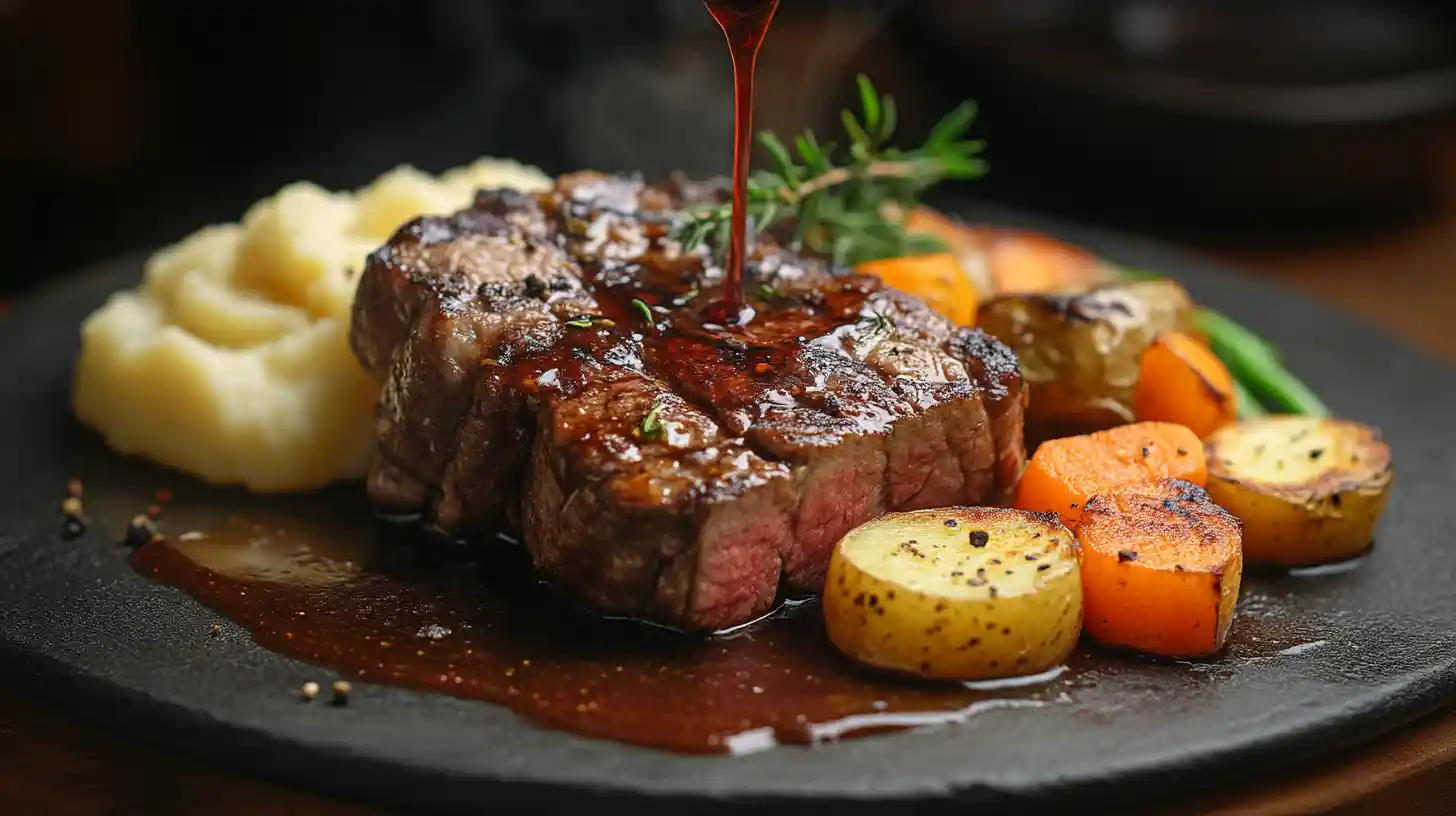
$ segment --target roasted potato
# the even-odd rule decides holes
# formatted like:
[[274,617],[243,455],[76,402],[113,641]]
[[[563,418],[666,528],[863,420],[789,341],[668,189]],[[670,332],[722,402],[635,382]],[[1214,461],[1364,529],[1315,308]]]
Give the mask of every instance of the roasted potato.
[[853,530],[839,542],[832,556],[822,601],[828,636],[848,656],[877,667],[933,678],[986,679],[1037,673],[1059,664],[1076,643],[1081,630],[1082,596],[1075,537],[1051,515],[999,508],[953,508],[889,514]]
[[1081,547],[1086,632],[1101,643],[1172,657],[1195,657],[1213,654],[1223,647],[1234,613],[1241,581],[1242,563],[1239,519],[1212,502],[1204,489],[1190,482],[1170,479],[1129,487],[1088,500],[1076,533]]
[[1160,280],[1065,288],[1054,293],[1001,295],[982,304],[977,325],[1009,345],[1017,353],[1025,382],[1030,386],[1026,421],[1028,438],[1035,441],[1090,432],[1133,421],[1132,403],[1143,355],[1156,336],[1171,331],[1195,332],[1193,304],[1185,289],[1173,281]]
[[1295,566],[1341,560],[1361,554],[1370,547],[1376,525],[1384,509],[1394,474],[1389,449],[1375,429],[1346,420],[1300,416],[1272,416],[1244,421],[1216,432],[1204,441],[1208,472],[1207,489],[1213,500],[1240,518],[1244,526],[1244,551],[1246,559]]

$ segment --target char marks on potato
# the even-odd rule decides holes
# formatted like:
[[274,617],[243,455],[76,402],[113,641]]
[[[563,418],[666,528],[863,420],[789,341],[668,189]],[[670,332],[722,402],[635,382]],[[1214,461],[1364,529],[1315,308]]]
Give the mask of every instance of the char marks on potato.
[[1224,428],[1207,438],[1208,490],[1216,502],[1244,520],[1244,551],[1249,560],[1291,566],[1305,566],[1351,558],[1365,552],[1371,546],[1379,518],[1383,514],[1394,475],[1389,448],[1374,428],[1348,420],[1301,416],[1272,416],[1244,421]]
[[842,652],[870,665],[912,675],[951,679],[988,679],[1038,673],[1059,665],[1076,643],[1081,630],[1083,605],[1078,553],[1073,534],[1053,515],[997,508],[948,508],[889,514],[852,531],[836,547],[822,601],[828,637]]
[[447,533],[464,536],[517,527],[543,574],[597,609],[693,628],[732,626],[764,611],[781,590],[818,591],[834,544],[848,531],[888,511],[1001,501],[1011,492],[1025,458],[1020,429],[1024,399],[1015,355],[994,339],[957,325],[871,276],[849,274],[762,240],[751,252],[746,293],[757,316],[745,325],[724,329],[713,317],[723,274],[701,253],[684,253],[670,236],[672,212],[719,190],[680,182],[656,185],[589,172],[563,176],[551,191],[535,195],[484,190],[473,208],[451,216],[412,221],[370,257],[355,302],[352,344],[358,357],[387,383],[378,411],[379,456],[369,483],[371,500],[391,512],[420,512]]

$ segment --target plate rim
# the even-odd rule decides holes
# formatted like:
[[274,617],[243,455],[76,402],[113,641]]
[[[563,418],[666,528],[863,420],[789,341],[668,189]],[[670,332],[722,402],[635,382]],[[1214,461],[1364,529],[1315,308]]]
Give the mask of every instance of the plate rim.
[[[362,787],[354,781],[342,789],[319,778],[319,763],[344,766],[363,761],[382,763],[410,775],[433,776],[431,771],[359,756],[322,756],[314,746],[292,742],[239,724],[211,718],[208,713],[118,686],[48,655],[38,654],[0,632],[8,649],[0,649],[0,665],[12,665],[21,684],[49,702],[68,699],[87,703],[74,707],[106,714],[86,717],[86,723],[122,733],[165,748],[226,761],[233,770],[256,772],[266,777],[350,798]],[[1140,798],[1148,792],[1146,776],[1177,777],[1236,758],[1255,759],[1239,778],[1252,778],[1261,771],[1307,761],[1349,745],[1367,742],[1421,717],[1456,698],[1456,658],[1409,679],[1398,706],[1362,706],[1356,697],[1340,707],[1353,715],[1310,717],[1295,728],[1241,742],[1230,742],[1212,751],[1149,767],[1132,766],[1092,776],[1066,775],[1057,781],[1059,795],[1074,796],[1083,791],[1107,795],[1106,787],[1137,786]],[[20,298],[0,325],[0,356],[13,338],[25,334],[45,311],[77,297],[76,290],[120,277],[120,268],[140,273],[144,253],[130,252],[54,280]],[[993,217],[968,220],[1015,224],[1063,235],[1100,236],[1100,240],[1078,242],[1116,244],[1129,251],[1117,254],[1167,258],[1175,262],[1187,252],[1091,226],[1076,226],[998,206],[975,203],[974,210]],[[967,799],[1010,797],[1023,807],[1024,789],[1005,787],[946,787],[939,796],[904,788],[840,792],[847,803],[880,805],[896,802],[967,804]],[[603,793],[633,795],[661,804],[664,794],[632,785],[609,791],[587,783],[498,777],[491,784],[520,793],[524,802],[537,795],[530,790],[545,787],[558,800],[565,784],[587,798]],[[748,794],[749,799],[773,805],[831,801],[816,792]],[[1406,353],[1447,368],[1447,364],[1380,325],[1363,324]],[[1282,285],[1245,279],[1264,290],[1281,289],[1283,297],[1300,297],[1322,312],[1351,319],[1349,311],[1296,293]],[[394,782],[367,793],[368,798],[418,807],[418,790],[401,798]],[[239,764],[236,749],[220,747],[240,740],[267,743],[271,750],[249,753],[259,761]],[[1188,262],[1226,276],[1242,277],[1220,262],[1193,259]],[[173,727],[136,733],[125,724],[158,723],[159,716]],[[718,804],[742,803],[746,794],[709,795]],[[668,791],[665,797],[687,797],[698,803],[701,792]],[[357,766],[337,770],[341,776],[357,776]],[[1228,781],[1231,771],[1225,767],[1218,781]],[[308,756],[308,763],[297,762],[297,756]],[[474,777],[463,785],[480,784]],[[435,803],[448,810],[448,801]]]

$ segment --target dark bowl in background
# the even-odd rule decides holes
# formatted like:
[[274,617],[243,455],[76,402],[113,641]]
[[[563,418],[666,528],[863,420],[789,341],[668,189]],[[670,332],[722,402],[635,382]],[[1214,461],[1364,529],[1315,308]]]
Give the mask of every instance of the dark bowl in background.
[[1445,159],[1456,151],[1456,9],[1436,2],[1139,0],[921,0],[902,19],[902,36],[924,45],[920,67],[926,84],[979,101],[993,170],[981,188],[996,197],[1106,222],[1201,233],[1223,230],[1291,235],[1349,225],[1376,226],[1412,217],[1436,201]]

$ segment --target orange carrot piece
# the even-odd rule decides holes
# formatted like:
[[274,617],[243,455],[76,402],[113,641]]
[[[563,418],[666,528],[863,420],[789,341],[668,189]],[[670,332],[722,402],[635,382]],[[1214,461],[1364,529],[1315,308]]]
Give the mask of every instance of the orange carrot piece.
[[1213,503],[1202,488],[1189,482],[1167,480],[1094,497],[1087,502],[1076,535],[1081,546],[1085,632],[1104,644],[1173,657],[1196,657],[1210,655],[1222,649],[1232,622],[1241,580],[1242,562],[1241,527],[1239,520]]
[[918,297],[933,309],[959,325],[969,326],[974,323],[978,305],[978,298],[976,288],[955,255],[949,252],[876,260],[859,265],[856,271],[878,277],[888,285]]
[[1102,262],[1094,255],[1081,248],[1038,233],[1010,230],[998,230],[989,244],[988,261],[997,292],[1044,292],[1075,284],[1092,284],[1107,278]]
[[1057,513],[1068,528],[1074,531],[1088,498],[1120,487],[1151,483],[1163,478],[1177,478],[1203,486],[1207,477],[1203,445],[1195,434],[1185,426],[1160,422],[1141,422],[1084,435],[1050,440],[1040,445],[1029,462],[1020,482],[1014,506],[1026,510]]
[[994,291],[998,294],[1011,293],[1041,293],[1079,285],[1090,285],[1111,280],[1112,276],[1105,264],[1094,254],[1082,248],[1040,233],[1020,229],[986,226],[962,227],[983,254]]
[[933,208],[921,204],[907,213],[904,228],[909,234],[934,236],[942,241],[950,251],[958,253],[966,251],[979,252],[981,248],[975,229],[946,216]]
[[1177,331],[1159,335],[1143,354],[1132,404],[1134,414],[1138,420],[1165,421],[1185,425],[1201,438],[1237,420],[1237,406],[1234,382],[1231,373],[1209,348],[1191,336]]
[[997,293],[1044,292],[1075,285],[1088,285],[1113,280],[1114,274],[1094,253],[1044,234],[1023,229],[959,223],[926,206],[919,206],[908,213],[905,226],[908,233],[937,236],[957,257],[983,299]]

